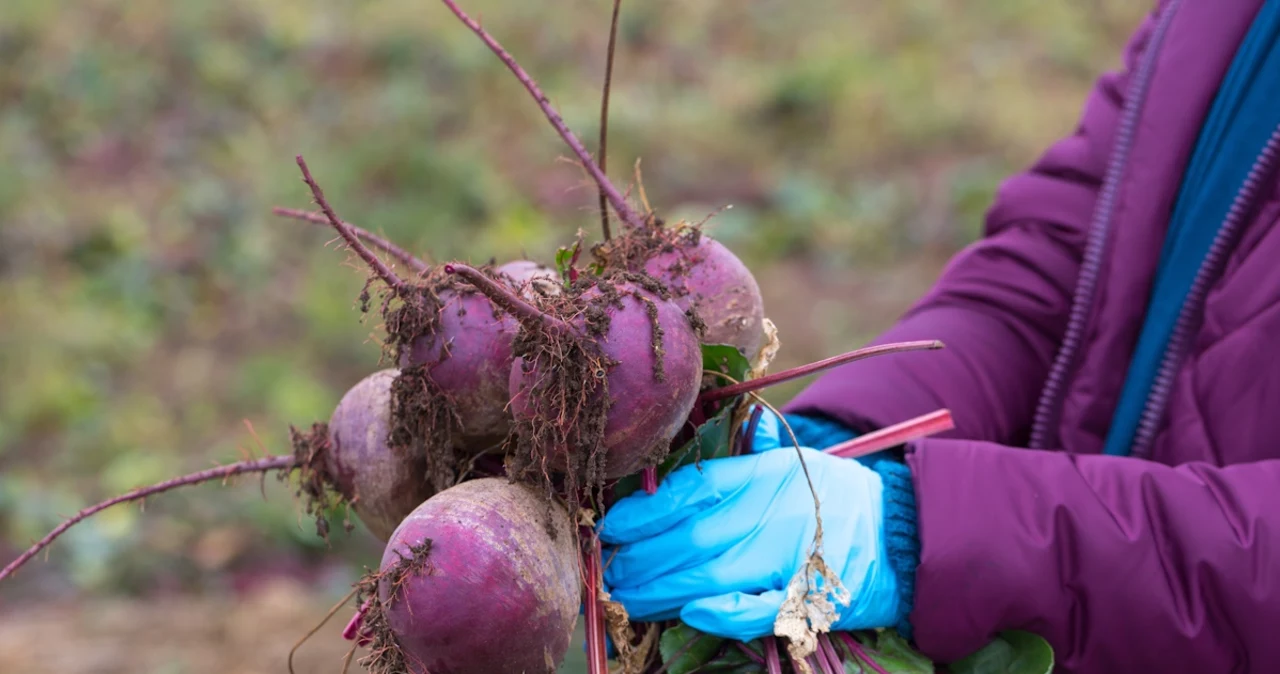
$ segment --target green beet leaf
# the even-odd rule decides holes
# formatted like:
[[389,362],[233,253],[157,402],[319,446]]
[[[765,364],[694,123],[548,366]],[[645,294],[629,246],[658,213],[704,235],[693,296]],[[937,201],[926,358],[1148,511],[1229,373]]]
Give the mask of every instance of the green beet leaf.
[[764,658],[763,644],[759,639],[741,645],[755,654],[755,658],[749,656],[738,647],[731,643],[721,649],[721,653],[697,670],[695,674],[761,674],[765,672],[764,666],[760,663]]
[[[748,374],[751,368],[750,363],[736,346],[721,344],[703,344],[702,349],[704,364],[704,369],[722,373],[737,381],[742,381]],[[714,385],[719,387],[731,382],[721,378],[716,378],[721,380]]]
[[896,630],[887,629],[878,631],[873,653],[868,653],[881,667],[891,674],[931,674],[935,672],[934,663],[928,658],[914,649]]
[[702,633],[684,624],[679,622],[663,631],[659,641],[659,651],[663,662],[670,674],[688,674],[703,667],[713,659],[723,643],[724,639]]
[[[936,670],[932,661],[912,648],[895,630],[887,629],[874,632],[860,632],[851,636],[862,646],[865,655],[887,674],[934,674]],[[873,674],[876,670],[866,665],[864,659],[854,657],[841,636],[833,635],[832,642],[844,657],[844,667],[846,674]]]
[[956,674],[1050,674],[1054,666],[1054,656],[1051,646],[1041,637],[1032,633],[1021,631],[1007,631],[1001,633],[997,639],[976,652],[949,666],[948,670]]
[[562,247],[557,250],[555,257],[555,263],[557,271],[566,287],[570,286],[570,268],[572,264],[572,260],[577,246],[571,248],[567,247]]

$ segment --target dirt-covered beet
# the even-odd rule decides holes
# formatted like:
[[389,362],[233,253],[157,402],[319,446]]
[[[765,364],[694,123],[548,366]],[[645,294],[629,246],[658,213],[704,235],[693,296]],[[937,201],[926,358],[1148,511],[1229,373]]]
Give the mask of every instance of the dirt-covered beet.
[[[665,457],[669,443],[685,422],[697,396],[702,372],[702,358],[698,339],[685,312],[674,303],[634,284],[622,283],[608,293],[594,286],[582,294],[581,300],[595,310],[607,313],[608,324],[600,334],[592,335],[607,363],[604,368],[586,375],[603,382],[605,387],[596,394],[609,396],[601,443],[607,454],[599,470],[607,480],[630,474]],[[536,359],[528,365],[523,357],[517,357],[510,372],[511,411],[517,421],[534,430],[560,417],[554,401],[539,392],[539,382],[548,379]],[[565,429],[572,452],[590,451],[590,441],[572,429]],[[548,457],[550,468],[563,471],[566,467],[563,445]]]
[[331,487],[342,496],[373,535],[385,542],[404,517],[433,493],[425,478],[426,466],[425,457],[393,451],[388,444],[390,421],[391,387],[398,373],[393,369],[385,369],[367,376],[344,394],[331,416],[327,429],[328,443],[323,465]]
[[682,309],[694,309],[705,324],[704,343],[727,344],[737,347],[748,358],[754,360],[767,341],[763,300],[757,281],[743,262],[724,245],[702,233],[698,227],[670,227],[658,222],[650,222],[643,227],[630,230],[596,247],[593,253],[609,267],[648,274],[665,285],[675,303]]
[[517,285],[539,278],[556,282],[560,282],[560,277],[555,269],[537,262],[528,260],[516,260],[499,265],[495,271],[499,274],[505,275],[512,279]]
[[744,263],[725,246],[712,238],[700,235],[696,244],[678,247],[674,250],[658,253],[645,262],[644,271],[667,285],[675,303],[683,309],[694,308],[706,325],[705,342],[715,344],[728,344],[738,347],[746,357],[754,359],[766,342],[763,300],[758,284]]
[[536,301],[537,296],[558,295],[563,292],[563,282],[561,276],[555,269],[534,261],[524,260],[515,260],[496,267],[495,272],[508,278],[513,288],[517,289],[521,297],[530,301]]
[[522,324],[510,373],[510,408],[515,421],[519,467],[569,474],[569,487],[625,476],[661,460],[695,404],[703,371],[700,338],[702,326],[695,312],[682,311],[653,278],[632,274],[582,275],[563,296],[543,297],[536,307],[480,271],[460,264],[445,264],[445,271],[457,274],[512,313]]
[[405,406],[426,408],[425,412],[450,408],[456,428],[434,428],[437,437],[450,439],[448,444],[465,456],[475,454],[501,442],[510,431],[511,419],[505,408],[509,399],[507,387],[510,367],[513,360],[512,347],[519,325],[515,319],[499,309],[483,295],[468,288],[445,288],[438,291],[439,309],[433,331],[418,337],[402,355],[400,365],[408,374],[430,380],[413,383],[421,389],[418,405],[410,404]]
[[[396,450],[427,457],[426,480],[438,492],[460,481],[482,454],[499,451],[511,431],[512,421],[507,411],[509,370],[514,357],[512,348],[520,323],[474,288],[437,266],[411,284],[397,280],[383,302],[382,315],[387,335],[386,344],[401,372],[392,388],[391,446]],[[512,289],[514,281],[486,266],[477,271],[496,284]]]
[[527,485],[500,478],[482,478],[464,482],[438,494],[421,504],[395,530],[381,560],[377,583],[378,609],[365,620],[374,640],[371,658],[364,664],[374,674],[408,671],[417,674],[528,674],[556,672],[569,648],[581,601],[580,569],[569,513],[558,501],[549,504],[544,493]]

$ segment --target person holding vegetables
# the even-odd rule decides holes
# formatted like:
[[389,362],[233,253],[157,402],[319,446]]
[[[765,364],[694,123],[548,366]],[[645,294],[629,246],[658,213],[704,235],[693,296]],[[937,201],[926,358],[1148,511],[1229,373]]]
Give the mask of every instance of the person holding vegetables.
[[[1003,630],[1029,630],[1050,641],[1062,672],[1280,672],[1280,449],[1280,226],[1280,0],[1161,0],[1130,39],[1120,68],[1098,79],[1075,129],[1001,186],[987,214],[983,236],[956,256],[930,290],[875,342],[940,339],[948,348],[929,354],[889,355],[848,364],[821,376],[785,408],[822,505],[825,559],[852,595],[832,629],[897,628],[933,660],[953,661],[977,650]],[[617,503],[600,523],[608,589],[636,621],[678,618],[704,632],[745,641],[772,633],[785,586],[809,553],[814,505],[796,450],[775,416],[765,415],[749,454],[677,469],[650,496],[639,492]],[[826,446],[940,408],[951,409],[957,428],[860,461],[822,454]]]

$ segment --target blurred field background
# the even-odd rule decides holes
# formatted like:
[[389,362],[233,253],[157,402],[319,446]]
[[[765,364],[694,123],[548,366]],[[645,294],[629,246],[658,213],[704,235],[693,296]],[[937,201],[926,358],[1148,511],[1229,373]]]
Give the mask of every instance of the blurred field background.
[[[436,2],[297,0],[3,0],[0,19],[0,557],[4,562],[78,508],[133,487],[258,452],[287,452],[287,427],[325,419],[345,389],[378,365],[377,328],[353,309],[364,278],[323,228],[272,217],[270,206],[310,207],[292,156],[303,153],[339,214],[434,260],[548,257],[580,228],[596,235],[595,194],[522,88],[477,39]],[[781,367],[856,347],[886,326],[932,282],[949,255],[975,237],[998,180],[1032,160],[1052,139],[1070,132],[1093,77],[1118,63],[1119,47],[1151,3],[1131,0],[907,0],[686,2],[624,2],[613,93],[609,172],[628,184],[638,157],[649,199],[666,217],[698,219],[728,203],[709,230],[755,269],[782,340]],[[282,673],[287,650],[381,553],[363,529],[325,545],[275,478],[195,488],[107,512],[61,539],[47,556],[0,587],[0,672]],[[463,4],[532,72],[571,126],[594,150],[610,4],[607,0],[521,3],[469,0]],[[336,672],[347,645],[336,636],[350,611],[341,612],[300,654],[298,672]],[[797,388],[770,391],[781,402]]]

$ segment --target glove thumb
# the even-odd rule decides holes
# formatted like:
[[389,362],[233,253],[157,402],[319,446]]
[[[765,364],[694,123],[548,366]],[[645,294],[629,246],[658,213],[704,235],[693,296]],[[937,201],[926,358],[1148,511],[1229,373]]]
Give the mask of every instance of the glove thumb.
[[699,631],[716,636],[745,642],[772,634],[775,621],[786,594],[780,590],[770,590],[758,595],[736,592],[691,601],[681,610],[680,619],[687,625]]

